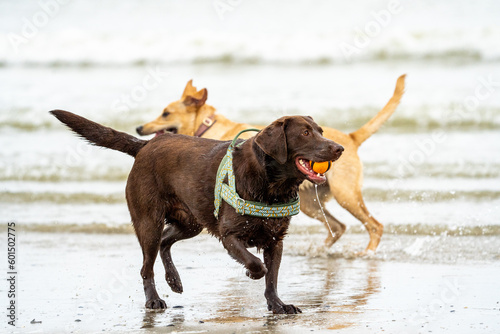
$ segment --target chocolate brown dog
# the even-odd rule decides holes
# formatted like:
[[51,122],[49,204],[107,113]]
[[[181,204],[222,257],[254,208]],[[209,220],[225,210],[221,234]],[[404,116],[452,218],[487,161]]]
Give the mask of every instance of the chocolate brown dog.
[[[135,162],[129,176],[126,188],[126,197],[134,228],[143,252],[143,266],[141,271],[146,299],[146,307],[154,309],[166,308],[166,303],[159,296],[155,288],[153,266],[159,250],[166,272],[166,279],[172,290],[179,293],[183,291],[181,280],[172,260],[170,250],[172,245],[177,241],[194,237],[205,228],[220,240],[230,255],[247,269],[246,275],[253,279],[260,279],[265,275],[266,284],[265,295],[269,309],[276,313],[294,314],[300,312],[300,308],[282,302],[277,295],[277,278],[283,250],[283,240],[289,225],[290,217],[276,218],[263,218],[238,214],[234,208],[223,202],[217,220],[214,215],[214,190],[218,167],[228,148],[229,142],[198,138],[182,135],[168,134],[145,141],[101,125],[66,111],[56,110],[50,112],[75,132],[93,144],[121,151],[135,157]],[[281,117],[233,150],[233,162],[237,193],[245,200],[259,202],[269,205],[289,202],[297,197],[300,184],[306,179],[317,184],[325,182],[327,177],[312,171],[309,161],[334,161],[340,157],[343,147],[323,137],[321,128],[309,117]],[[248,251],[249,246],[263,250],[264,263]]]

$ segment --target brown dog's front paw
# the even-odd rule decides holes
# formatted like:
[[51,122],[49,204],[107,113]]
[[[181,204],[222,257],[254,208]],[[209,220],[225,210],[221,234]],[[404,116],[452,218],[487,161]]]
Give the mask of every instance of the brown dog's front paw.
[[246,275],[250,278],[256,280],[261,278],[265,276],[268,271],[266,267],[262,265],[261,270],[257,271],[251,271],[248,269],[247,268]]
[[151,299],[146,301],[145,307],[148,309],[166,309],[167,307],[166,302],[163,300],[159,298],[155,298],[157,299]]
[[285,311],[286,314],[295,314],[302,313],[301,309],[291,304],[289,305],[284,305],[283,307]]
[[255,260],[252,264],[247,266],[247,269],[246,274],[249,278],[257,280],[265,276],[268,271],[264,264],[259,260]]
[[173,292],[181,294],[183,291],[183,286],[181,281],[179,277],[174,278],[170,278],[167,276],[166,275],[166,280],[168,284]]
[[272,311],[274,315],[275,314],[295,314],[302,313],[302,311],[297,307],[291,304],[287,305],[283,304],[284,305],[278,305],[280,304],[272,306],[273,305],[268,305],[268,309]]

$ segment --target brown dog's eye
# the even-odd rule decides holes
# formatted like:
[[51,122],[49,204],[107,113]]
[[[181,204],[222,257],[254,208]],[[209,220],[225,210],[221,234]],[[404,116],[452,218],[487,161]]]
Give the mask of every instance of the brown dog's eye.
[[163,112],[162,116],[165,117],[167,117],[170,113],[166,111],[164,112]]
[[309,131],[308,130],[304,130],[302,134],[305,136],[308,136],[309,135]]

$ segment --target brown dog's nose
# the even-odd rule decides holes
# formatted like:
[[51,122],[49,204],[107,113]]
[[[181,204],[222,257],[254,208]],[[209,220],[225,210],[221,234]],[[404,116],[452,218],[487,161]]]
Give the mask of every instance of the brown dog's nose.
[[143,126],[141,125],[142,126],[138,126],[136,129],[137,133],[140,135],[142,135]]
[[336,144],[333,148],[332,150],[336,157],[335,160],[339,158],[342,154],[344,150],[344,147],[342,145]]

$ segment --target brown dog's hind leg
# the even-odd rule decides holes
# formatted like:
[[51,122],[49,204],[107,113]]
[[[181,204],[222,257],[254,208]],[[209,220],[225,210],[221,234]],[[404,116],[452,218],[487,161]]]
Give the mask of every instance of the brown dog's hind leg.
[[283,242],[281,240],[275,244],[273,244],[264,250],[264,261],[268,271],[265,278],[266,284],[265,296],[268,304],[268,310],[272,311],[275,314],[293,314],[302,313],[302,311],[297,307],[293,305],[283,303],[277,295],[277,283],[283,248]]
[[[342,236],[346,229],[346,226],[335,218],[325,207],[325,203],[330,199],[331,193],[328,185],[322,185],[317,187],[320,203],[318,203],[315,187],[311,185],[300,187],[301,203],[301,211],[308,216],[314,219],[321,221],[325,226],[327,230],[327,237],[324,242],[326,247],[330,247]],[[323,211],[320,210],[322,206]]]
[[168,219],[167,224],[163,232],[160,248],[160,254],[165,270],[165,278],[174,293],[183,293],[183,287],[180,277],[171,257],[171,246],[177,241],[191,238],[197,235],[202,231],[203,227],[195,224],[189,225],[183,225],[177,220]]
[[162,220],[158,221],[142,220],[140,224],[134,224],[135,228],[143,253],[143,265],[141,271],[141,278],[142,276],[146,302],[145,307],[149,309],[163,309],[167,308],[165,301],[160,298],[158,294],[155,286],[153,266],[157,256],[159,248],[161,232],[165,222]]
[[126,198],[134,229],[142,250],[143,256],[143,265],[140,273],[143,283],[146,300],[145,307],[151,309],[164,309],[167,307],[165,301],[160,298],[155,286],[153,267],[159,250],[161,236],[165,223],[165,219],[166,209],[164,204],[160,199],[161,197],[155,185],[154,175],[141,172],[144,167],[136,161],[130,173],[126,188]]

